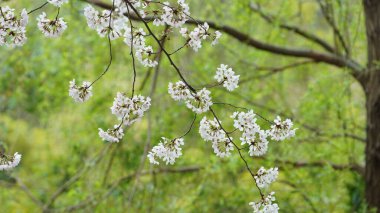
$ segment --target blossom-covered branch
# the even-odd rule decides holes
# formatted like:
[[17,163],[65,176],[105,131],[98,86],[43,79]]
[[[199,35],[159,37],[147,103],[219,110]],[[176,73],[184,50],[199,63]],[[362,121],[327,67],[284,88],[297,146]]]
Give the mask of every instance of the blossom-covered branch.
[[[270,141],[283,141],[294,136],[296,131],[291,120],[278,117],[272,121],[251,110],[240,107],[234,107],[240,111],[234,112],[230,118],[235,130],[228,132],[222,125],[222,121],[213,108],[212,93],[210,89],[217,86],[222,86],[228,91],[233,91],[239,88],[239,77],[229,65],[222,64],[216,69],[214,86],[197,89],[186,79],[178,65],[172,60],[172,55],[187,47],[198,53],[205,41],[210,41],[215,46],[222,35],[219,31],[210,31],[210,24],[206,22],[199,22],[190,16],[190,9],[185,0],[179,0],[175,3],[144,0],[112,0],[113,7],[100,11],[87,4],[84,11],[88,26],[102,38],[106,37],[108,41],[110,59],[106,68],[98,78],[91,82],[84,81],[81,86],[76,85],[75,80],[70,82],[69,95],[77,102],[87,102],[92,95],[92,88],[110,69],[112,62],[112,41],[121,38],[130,50],[133,69],[133,76],[132,91],[130,95],[126,92],[117,92],[110,113],[114,115],[119,122],[106,130],[99,128],[99,136],[109,144],[120,142],[123,138],[125,129],[142,119],[151,106],[151,98],[135,94],[135,87],[137,72],[136,60],[144,67],[154,67],[158,65],[156,54],[162,51],[176,72],[180,80],[174,83],[168,82],[168,92],[174,101],[183,102],[186,107],[194,113],[194,117],[185,133],[179,137],[172,139],[165,137],[149,152],[147,156],[152,164],[159,164],[159,160],[167,164],[174,164],[183,153],[185,142],[184,137],[188,135],[193,128],[198,115],[210,112],[214,118],[211,120],[204,116],[200,123],[199,133],[204,140],[210,142],[216,156],[227,159],[235,149],[244,163],[261,196],[260,202],[250,204],[254,211],[268,211],[277,212],[279,208],[275,202],[274,193],[265,194],[262,188],[266,188],[278,177],[278,168],[259,168],[257,172],[253,171],[244,155],[259,156],[266,154]],[[4,43],[9,46],[16,45],[20,46],[26,42],[25,29],[29,17],[23,9],[19,19],[14,14],[13,9],[7,8],[0,20],[0,27],[6,32]],[[48,2],[58,8],[54,19],[47,18],[48,15],[44,12],[37,18],[39,28],[46,37],[51,38],[60,37],[67,27],[66,21],[59,17],[61,7],[68,0],[49,0]],[[163,45],[162,39],[159,39],[149,21],[156,27],[165,26],[163,40],[169,33],[178,32],[185,41],[171,53]],[[85,170],[81,170],[56,191],[46,204],[44,208],[49,209],[57,198],[69,187],[80,178]],[[10,43],[6,36],[14,36],[14,25],[24,40]],[[233,141],[232,134],[237,135],[241,142],[241,148]],[[192,29],[186,28],[184,23],[195,22],[197,26]],[[133,23],[136,19],[142,22],[145,29],[139,28]],[[269,128],[263,128],[261,123],[255,117],[261,118]],[[148,45],[147,38],[152,38],[156,45]],[[147,16],[151,16],[151,20],[147,20]],[[102,157],[107,152],[102,152]],[[218,28],[214,23],[214,29]],[[154,51],[158,45],[158,51]]]

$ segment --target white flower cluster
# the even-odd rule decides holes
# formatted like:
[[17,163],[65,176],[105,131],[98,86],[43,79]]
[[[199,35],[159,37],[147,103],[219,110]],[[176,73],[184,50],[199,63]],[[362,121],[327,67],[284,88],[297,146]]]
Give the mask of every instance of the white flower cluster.
[[184,101],[188,99],[192,96],[190,91],[184,82],[180,81],[179,81],[174,84],[170,82],[168,86],[168,91],[172,98],[177,101]]
[[[112,12],[112,16],[110,10],[103,10],[101,13],[89,5],[84,8],[84,14],[87,20],[88,26],[92,29],[96,30],[101,37],[109,36],[111,40],[119,38],[123,38],[125,43],[135,50],[137,59],[143,66],[148,67],[154,67],[159,63],[151,58],[155,55],[152,46],[146,46],[145,41],[146,34],[142,28],[136,29],[131,27],[128,23],[128,18],[124,15],[128,10],[127,6],[124,1],[119,0],[115,2],[116,9]],[[140,7],[142,4],[138,1],[132,2],[135,7]],[[133,10],[130,7],[129,10]]]
[[128,28],[127,21],[128,23],[128,18],[122,14],[115,12],[112,13],[112,17],[110,21],[111,14],[111,10],[103,10],[102,13],[101,13],[92,7],[93,6],[88,5],[88,6],[84,8],[84,14],[87,20],[88,26],[92,29],[97,31],[99,35],[99,36],[104,37],[108,35],[109,34],[111,40],[117,39],[123,35],[125,30]]
[[[207,31],[209,31],[209,26],[207,22],[200,24],[194,28],[194,30],[190,32],[187,28],[182,28],[180,29],[180,33],[183,37],[188,39],[188,44],[196,53],[202,46],[202,40],[203,40],[207,39],[211,34]],[[212,45],[214,45],[218,43],[218,41],[222,34],[218,31],[216,31],[213,37]]]
[[254,177],[258,187],[263,188],[267,187],[269,185],[277,179],[278,175],[278,169],[277,167],[273,168],[271,168],[267,170],[263,167],[261,167],[257,172],[255,176]]
[[133,38],[133,47],[138,49],[141,48],[145,47],[145,39],[146,35],[145,31],[141,28],[137,29],[138,30],[133,31],[133,35],[131,32],[131,28],[130,27],[126,29],[124,35],[124,42],[129,46],[131,46],[132,42],[132,36]]
[[212,143],[212,147],[216,155],[222,158],[230,156],[230,152],[234,149],[234,147],[230,140],[231,139],[232,141],[232,138],[228,138],[223,130],[222,130],[220,126],[215,118],[213,120],[209,120],[205,117],[201,120],[200,125],[199,132],[202,138],[206,141],[211,141]]
[[68,0],[47,0],[47,3],[48,1],[51,5],[52,4],[57,7],[61,7],[62,5],[63,4],[68,2]]
[[167,164],[174,164],[176,159],[180,157],[182,154],[182,150],[181,146],[184,145],[184,140],[181,138],[172,140],[162,137],[162,139],[158,145],[154,146],[147,156],[151,164],[160,164],[157,160],[157,158],[161,160]]
[[0,7],[1,11],[0,18],[0,46],[21,46],[26,42],[27,38],[25,32],[26,34],[26,26],[28,22],[28,15],[26,10],[24,8],[22,11],[20,17],[17,17],[14,12],[14,10],[7,6],[3,7]]
[[271,127],[271,128],[268,132],[268,133],[271,137],[272,140],[278,141],[282,141],[292,137],[295,136],[295,131],[298,129],[292,129],[293,125],[292,121],[289,119],[287,119],[283,121],[281,121],[281,119],[278,115],[277,117],[274,121],[274,123]]
[[254,114],[252,110],[251,110],[246,113],[244,112],[234,112],[232,116],[231,116],[234,120],[234,127],[243,133],[240,139],[242,145],[247,144],[249,145],[249,152],[250,156],[259,156],[264,155],[267,151],[268,147],[268,143],[267,136],[266,132],[260,129],[260,126],[256,123],[257,119],[255,118],[257,114]]
[[118,92],[114,100],[113,105],[111,109],[112,114],[116,115],[117,118],[122,121],[125,126],[128,126],[132,124],[141,119],[146,111],[150,108],[151,104],[151,100],[149,97],[145,98],[145,97],[140,95],[130,98],[128,97],[123,93]]
[[232,91],[238,87],[239,77],[240,77],[239,75],[235,75],[235,72],[231,69],[233,68],[229,68],[228,65],[221,64],[219,68],[217,68],[217,71],[215,76],[214,77],[219,83],[223,83],[223,85],[228,91]]
[[205,88],[203,88],[203,89],[192,95],[186,102],[186,106],[194,112],[198,114],[200,114],[208,111],[211,105],[213,104],[210,96],[211,92]]
[[15,167],[20,163],[21,159],[22,156],[16,152],[13,156],[10,156],[0,153],[0,171],[5,170],[9,170]]
[[231,155],[231,151],[234,150],[234,146],[230,141],[230,139],[232,140],[232,138],[229,138],[225,137],[227,138],[225,138],[221,140],[216,140],[212,142],[212,147],[214,151],[214,152],[217,156],[222,158],[227,157],[228,157]]
[[130,98],[126,96],[126,94],[118,92],[114,100],[113,104],[111,108],[111,113],[115,115],[122,123],[114,125],[114,128],[109,129],[105,131],[99,127],[99,136],[104,140],[112,143],[116,143],[120,141],[123,137],[124,133],[122,125],[129,126],[134,123],[140,120],[143,116],[146,111],[150,108],[151,104],[151,100],[149,97],[145,98],[146,97],[140,95],[134,96]]
[[256,213],[278,213],[279,209],[278,205],[275,203],[272,202],[275,201],[274,192],[272,192],[265,197],[265,198],[258,202],[250,202],[249,205],[253,208],[253,212]]
[[208,111],[210,107],[213,104],[210,96],[211,92],[205,88],[195,93],[189,90],[185,83],[181,81],[179,81],[174,84],[170,82],[168,86],[168,92],[174,100],[179,101],[185,101],[187,107],[197,114],[200,114]]
[[158,62],[149,58],[150,57],[153,55],[153,48],[150,46],[145,46],[147,47],[143,47],[137,48],[136,53],[136,57],[141,64],[146,67],[154,67],[158,65]]
[[92,95],[92,87],[90,82],[84,81],[80,87],[76,85],[75,80],[74,78],[73,80],[69,82],[69,96],[71,96],[74,100],[76,102],[84,102],[88,100]]
[[121,125],[114,125],[114,127],[113,129],[109,129],[106,131],[102,130],[104,129],[99,128],[99,136],[105,141],[111,142],[112,143],[116,143],[120,141],[124,135],[123,128],[122,129]]
[[38,27],[39,29],[44,35],[45,36],[49,38],[54,38],[58,37],[66,30],[67,26],[66,22],[62,19],[64,18],[56,18],[53,20],[48,19],[45,12],[43,12],[37,19],[38,23]]
[[203,140],[204,139],[206,141],[211,141],[224,140],[224,138],[226,138],[225,132],[223,131],[215,118],[213,120],[209,120],[205,117],[201,120],[200,125],[199,132]]
[[[182,26],[189,19],[190,15],[189,6],[185,2],[185,0],[179,0],[177,1],[178,5],[177,6],[173,6],[168,2],[164,2],[163,5],[162,11],[159,11],[154,14],[155,16],[155,20],[154,18],[153,24],[157,26],[163,25],[167,25],[178,28]],[[161,16],[157,15],[161,14]]]

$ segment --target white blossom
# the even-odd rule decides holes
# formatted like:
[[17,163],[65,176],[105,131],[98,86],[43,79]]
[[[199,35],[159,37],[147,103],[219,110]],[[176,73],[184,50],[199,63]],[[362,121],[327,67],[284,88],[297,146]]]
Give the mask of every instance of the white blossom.
[[59,37],[65,30],[67,27],[67,25],[63,18],[57,18],[53,20],[46,18],[46,14],[44,11],[37,19],[38,23],[38,27],[39,29],[46,37],[51,38]]
[[268,131],[268,135],[270,136],[272,140],[278,141],[282,141],[286,139],[290,138],[294,136],[297,129],[291,129],[293,128],[293,124],[291,120],[289,119],[287,119],[283,121],[281,119],[278,115],[277,117],[274,121],[274,123],[275,124],[271,125],[271,129]]
[[249,156],[262,156],[267,152],[268,148],[267,132],[260,129],[260,126],[256,122],[257,119],[255,118],[256,114],[254,114],[252,110],[251,110],[246,113],[244,112],[234,112],[231,117],[234,118],[234,127],[243,133],[241,137],[240,136],[241,144],[242,145],[248,144],[249,148]]
[[204,116],[200,123],[200,125],[199,132],[203,140],[204,139],[206,141],[217,141],[224,140],[226,137],[225,132],[223,131],[215,118],[213,120],[209,120],[205,117]]
[[184,82],[180,81],[174,84],[169,82],[168,91],[168,92],[174,100],[179,101],[181,101],[179,100],[185,101],[187,107],[190,109],[194,112],[198,114],[208,111],[211,105],[213,104],[210,96],[211,92],[205,88],[195,93],[189,90],[187,86]]
[[86,18],[88,26],[92,29],[97,31],[100,37],[105,37],[108,35],[111,40],[114,40],[122,36],[123,36],[125,30],[131,28],[127,24],[129,19],[122,13],[116,11],[112,13],[112,17],[110,21],[111,14],[111,10],[103,10],[101,13],[89,5],[84,8],[84,14]]
[[22,156],[16,152],[13,156],[9,156],[2,153],[0,153],[0,171],[4,170],[8,170],[12,169],[18,165],[20,163],[21,159]]
[[61,7],[62,5],[63,4],[68,2],[68,0],[47,0],[49,3],[55,5],[57,7]]
[[98,25],[101,25],[100,16],[98,11],[90,5],[89,5],[84,8],[84,14],[86,18],[88,26],[92,29],[96,30],[98,27]]
[[161,16],[158,17],[156,16],[153,22],[154,25],[158,26],[166,24],[170,26],[175,27],[177,28],[182,26],[188,20],[190,13],[188,4],[185,3],[185,0],[179,0],[177,1],[178,5],[176,6],[170,5],[169,2],[163,2],[163,10]]
[[69,82],[69,95],[73,98],[75,102],[84,102],[88,100],[92,95],[92,87],[90,82],[84,81],[80,87],[76,85],[75,80],[74,78],[73,80]]
[[253,209],[253,213],[278,213],[279,209],[278,205],[275,203],[272,202],[275,201],[274,192],[272,192],[265,197],[265,198],[258,202],[250,202],[249,204]]
[[235,72],[231,69],[233,68],[229,68],[228,65],[221,64],[219,68],[217,68],[217,71],[215,76],[214,77],[219,83],[223,83],[223,85],[228,91],[232,91],[238,87],[239,77],[240,77],[239,75],[235,75]]
[[146,67],[154,67],[158,65],[158,62],[149,58],[149,57],[153,55],[153,48],[150,46],[145,46],[147,47],[138,48],[136,51],[136,57],[141,64]]
[[180,81],[179,81],[174,84],[170,82],[168,86],[168,91],[172,98],[177,101],[186,100],[190,99],[191,97],[191,93],[190,91],[184,82]]
[[263,167],[261,167],[257,172],[255,176],[254,176],[257,186],[261,188],[265,188],[277,179],[279,172],[278,174],[278,169],[277,167],[273,168],[271,168],[267,170]]
[[242,137],[240,138],[242,142],[242,145],[247,144],[249,145],[249,155],[252,156],[261,156],[265,154],[267,152],[268,148],[268,143],[266,131],[260,130],[259,131],[254,133],[249,131],[247,131],[243,132]]
[[208,29],[209,31],[209,26],[207,22],[202,23],[204,24],[199,24],[193,31],[189,32],[188,31],[186,28],[181,28],[180,30],[180,34],[184,37],[188,39],[188,44],[196,53],[202,46],[202,40],[204,40],[209,36]]
[[111,143],[119,142],[122,138],[124,135],[123,129],[122,129],[121,125],[117,124],[116,126],[115,124],[113,129],[109,129],[106,131],[102,130],[104,129],[99,128],[99,135],[104,141],[113,142]]
[[174,164],[176,159],[180,157],[182,154],[182,150],[181,145],[184,145],[184,141],[182,138],[171,140],[168,139],[164,137],[162,137],[162,139],[158,145],[154,146],[150,152],[149,151],[148,156],[147,156],[151,164],[159,164],[158,159],[159,159],[166,163],[167,164]]
[[136,95],[131,98],[128,97],[123,93],[118,92],[117,95],[114,100],[113,105],[111,108],[111,112],[120,120],[122,120],[124,125],[128,126],[141,119],[146,111],[150,108],[151,102],[150,104],[151,100],[149,97],[145,98],[145,97],[140,95]]
[[186,106],[194,112],[198,114],[204,113],[204,112],[208,111],[210,107],[213,104],[210,96],[211,92],[205,88],[203,88],[203,89],[199,91],[191,96],[186,101]]
[[217,44],[218,44],[219,40],[222,35],[220,32],[221,31],[215,31],[215,32],[211,45],[213,45],[213,46]]
[[243,112],[234,112],[232,116],[230,117],[234,119],[234,127],[241,131],[244,131],[245,129],[256,132],[261,128],[256,124],[256,120],[257,122],[256,115],[253,111],[254,110],[249,110],[247,113]]
[[28,22],[28,15],[26,9],[23,9],[19,17],[15,16],[14,10],[7,6],[3,6],[5,7],[1,7],[2,11],[2,13],[0,16],[0,46],[4,45],[13,47],[14,46],[21,46],[25,43],[27,39],[26,34],[26,26]]
[[234,146],[230,140],[231,139],[232,141],[232,138],[228,138],[226,137],[220,140],[214,140],[212,143],[212,147],[214,151],[214,152],[217,156],[222,158],[227,157],[228,157],[232,154],[230,153],[234,148]]
[[127,28],[125,31],[124,38],[124,42],[129,46],[131,46],[132,36],[133,36],[133,48],[137,49],[144,48],[145,46],[145,38],[146,34],[142,28],[137,29],[139,30],[133,31],[133,35],[132,35],[131,30],[131,28]]

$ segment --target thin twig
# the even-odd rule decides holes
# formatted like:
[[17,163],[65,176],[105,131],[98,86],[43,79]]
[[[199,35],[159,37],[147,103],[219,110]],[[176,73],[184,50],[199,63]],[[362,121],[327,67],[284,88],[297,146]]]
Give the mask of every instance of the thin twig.
[[34,9],[27,13],[28,15],[40,9],[41,9],[49,3],[47,2],[45,2],[45,3],[38,7]]

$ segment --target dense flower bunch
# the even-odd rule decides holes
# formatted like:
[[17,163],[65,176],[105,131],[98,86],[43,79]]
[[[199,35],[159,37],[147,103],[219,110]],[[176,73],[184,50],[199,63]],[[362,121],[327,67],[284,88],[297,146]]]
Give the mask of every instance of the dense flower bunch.
[[8,170],[12,169],[18,165],[20,163],[21,159],[21,155],[16,152],[13,156],[9,156],[2,153],[0,153],[0,171],[4,170]]
[[267,152],[268,146],[267,135],[265,131],[261,130],[259,125],[255,122],[257,121],[256,116],[253,112],[253,110],[251,110],[246,113],[244,112],[236,112],[230,117],[234,118],[234,127],[243,133],[241,137],[240,136],[241,144],[242,145],[248,144],[249,148],[249,156],[259,156],[263,155]]
[[25,32],[26,34],[26,26],[28,22],[28,16],[27,12],[24,8],[19,17],[16,16],[14,10],[7,6],[3,7],[0,7],[1,11],[0,20],[0,46],[6,45],[9,46],[21,46],[26,42],[27,38]]
[[[146,34],[142,28],[135,29],[128,24],[128,19],[125,15],[125,13],[131,10],[123,1],[114,3],[118,6],[114,13],[106,9],[101,13],[89,5],[84,9],[84,14],[87,20],[88,26],[92,29],[96,30],[101,37],[108,35],[111,40],[113,40],[122,37],[125,43],[136,51],[136,58],[143,66],[148,67],[155,67],[158,63],[151,57],[155,55],[154,54],[153,47],[145,44],[145,40]],[[139,7],[141,5],[136,2],[135,5]]]
[[210,96],[211,92],[205,88],[197,92],[193,92],[189,90],[187,86],[184,82],[180,81],[174,84],[170,82],[168,87],[168,91],[172,98],[177,101],[183,101],[187,104],[185,105],[194,112],[198,114],[200,114],[208,111],[211,105],[213,104]]
[[207,120],[206,116],[201,120],[200,125],[199,132],[202,138],[206,141],[211,141],[214,152],[217,156],[222,158],[231,156],[230,155],[230,150],[231,152],[234,148],[234,147],[231,141],[233,139],[227,137],[226,134],[221,128],[219,124],[216,119],[211,120]]
[[223,87],[225,87],[228,91],[232,91],[238,87],[239,77],[240,77],[239,75],[235,75],[235,72],[231,69],[233,68],[229,68],[228,65],[221,64],[219,68],[217,68],[217,70],[216,74],[214,78],[220,83],[223,83]]
[[88,100],[92,95],[92,90],[91,83],[86,81],[85,80],[82,84],[82,86],[77,86],[75,82],[75,79],[73,79],[73,80],[69,82],[69,95],[73,98],[75,102],[84,102]]
[[190,98],[192,95],[190,91],[186,85],[186,84],[181,81],[179,81],[174,84],[170,82],[168,86],[168,92],[174,100],[179,101],[184,101]]
[[[162,10],[154,14],[155,20],[154,18],[153,24],[157,26],[164,25],[166,24],[173,27],[180,27],[189,19],[190,15],[189,6],[185,2],[185,0],[178,0],[178,4],[173,6],[168,2],[164,2],[163,5]],[[146,13],[142,12],[141,12],[145,17]]]
[[99,128],[99,136],[105,141],[107,141],[113,143],[119,142],[123,137],[124,136],[123,127],[122,129],[121,125],[114,125],[114,128],[110,129],[109,129],[106,131],[102,130],[104,129]]
[[[180,33],[183,37],[188,39],[187,43],[196,53],[202,46],[202,41],[207,39],[211,35],[209,32],[209,27],[208,23],[204,22],[206,23],[200,24],[191,31],[190,31],[186,28],[182,28],[180,29]],[[218,31],[217,30],[213,36],[212,42],[211,44],[213,45],[217,44],[222,34]]]
[[258,186],[258,187],[263,188],[267,187],[270,184],[276,180],[278,176],[278,169],[277,167],[273,168],[271,168],[267,170],[263,167],[261,167],[256,174],[254,178]]
[[46,18],[46,13],[44,12],[37,18],[38,22],[38,27],[39,29],[46,37],[51,38],[55,38],[60,36],[67,27],[67,25],[63,18],[57,18],[53,20]]
[[116,115],[117,118],[122,121],[125,126],[128,126],[134,123],[142,118],[146,110],[147,111],[150,107],[151,103],[151,99],[149,97],[145,98],[145,97],[140,95],[136,96],[134,96],[131,98],[127,97],[126,94],[118,92],[117,95],[114,100],[113,105],[111,109],[112,114]]
[[277,213],[279,209],[278,205],[275,203],[272,202],[275,201],[274,192],[272,192],[265,197],[265,198],[258,202],[250,202],[249,205],[253,208],[253,212],[258,213]]
[[184,145],[184,140],[181,138],[170,140],[166,138],[162,137],[162,139],[158,145],[154,146],[148,155],[148,158],[151,164],[160,164],[158,163],[157,158],[161,160],[167,164],[174,164],[175,160],[182,155],[182,150],[181,146]]
[[287,119],[283,121],[280,120],[282,119],[278,116],[274,121],[274,123],[271,127],[271,128],[268,132],[268,133],[272,140],[281,141],[290,138],[294,136],[297,129],[292,129],[293,125],[292,121],[289,119]]
[[111,143],[118,142],[122,139],[124,135],[124,131],[122,126],[129,126],[134,123],[140,120],[143,116],[146,111],[150,108],[151,104],[151,100],[149,97],[145,97],[140,95],[134,96],[130,98],[126,96],[126,94],[118,92],[114,100],[112,107],[110,108],[112,113],[122,122],[113,126],[115,127],[105,131],[99,127],[99,135],[104,141],[113,142]]

